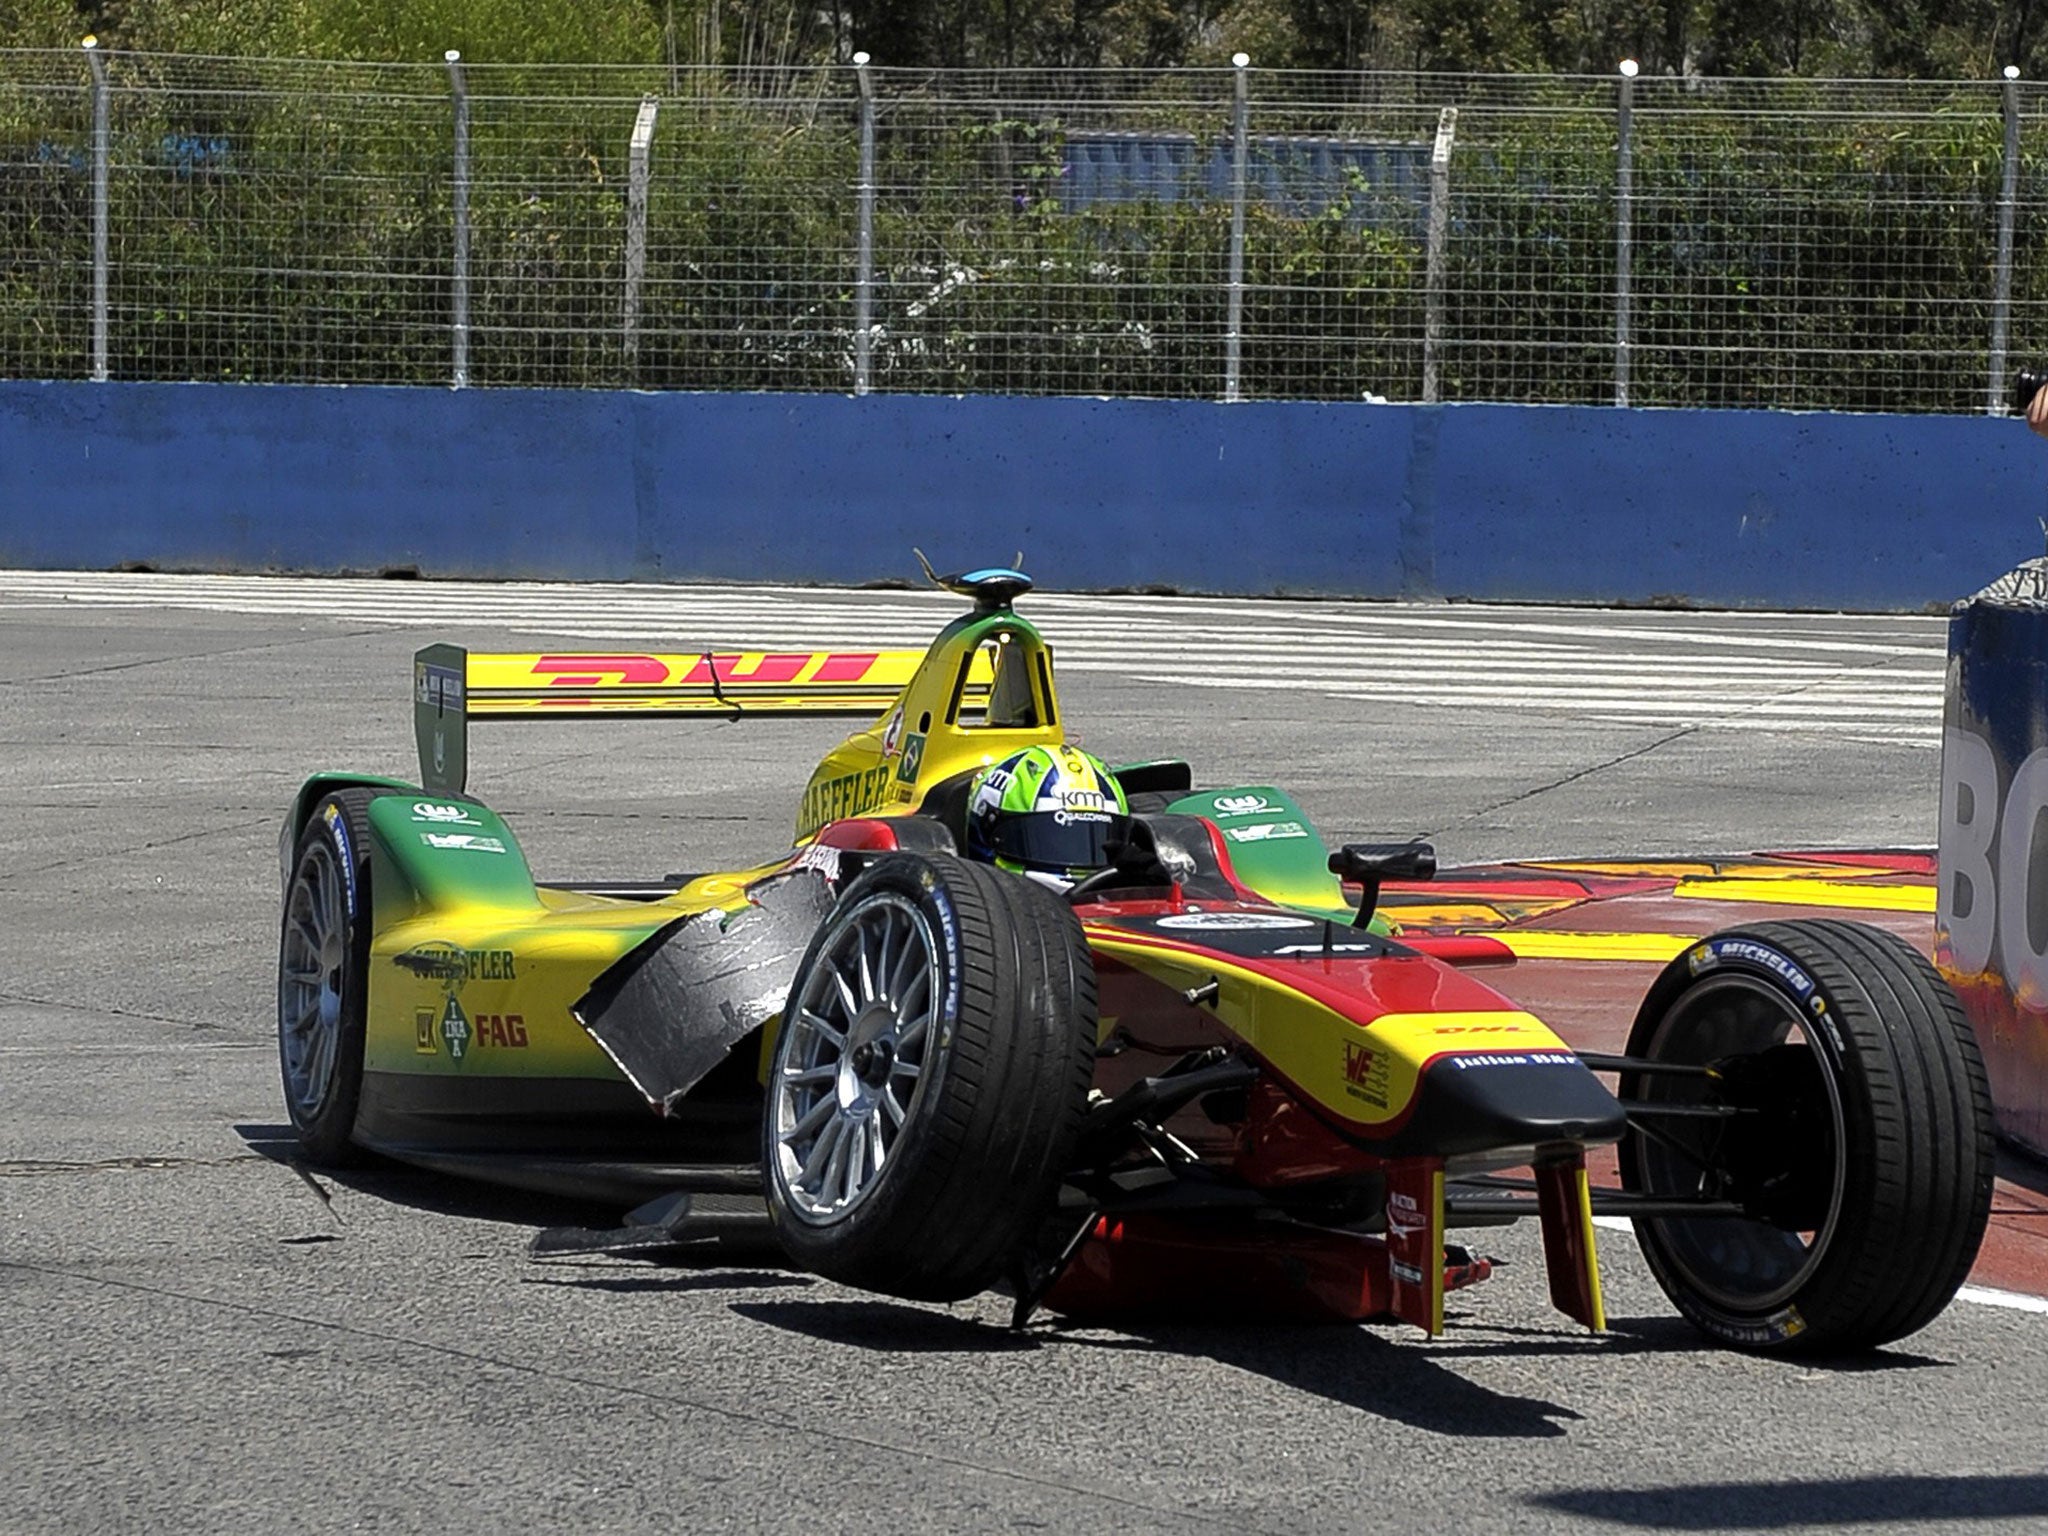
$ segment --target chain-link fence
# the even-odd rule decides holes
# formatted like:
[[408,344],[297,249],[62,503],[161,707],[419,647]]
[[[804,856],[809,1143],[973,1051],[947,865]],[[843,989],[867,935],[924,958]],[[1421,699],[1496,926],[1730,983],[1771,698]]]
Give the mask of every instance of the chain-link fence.
[[958,72],[419,66],[0,51],[0,376],[1303,399],[1484,400],[1967,412],[1988,407],[2008,362],[2048,351],[2048,90],[2024,83],[1769,82],[1199,70]]

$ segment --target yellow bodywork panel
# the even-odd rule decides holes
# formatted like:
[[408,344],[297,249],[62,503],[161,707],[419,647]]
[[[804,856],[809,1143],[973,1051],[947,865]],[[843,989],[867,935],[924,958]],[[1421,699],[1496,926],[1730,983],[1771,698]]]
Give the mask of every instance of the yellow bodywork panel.
[[1220,957],[1155,946],[1109,927],[1092,925],[1087,929],[1091,948],[1178,990],[1191,990],[1215,978],[1219,990],[1209,1009],[1255,1052],[1332,1115],[1366,1127],[1383,1127],[1399,1119],[1413,1102],[1425,1064],[1446,1053],[1569,1051],[1569,1046],[1532,1014],[1512,1009],[1383,1014],[1363,1024],[1270,976],[1231,964]]
[[464,1072],[547,1078],[617,1076],[617,1069],[570,1012],[601,974],[666,924],[739,897],[743,885],[780,865],[744,874],[700,880],[674,897],[655,902],[631,902],[545,888],[539,889],[540,911],[509,912],[495,908],[443,909],[391,924],[377,933],[370,955],[365,1066],[372,1071],[460,1075]]
[[858,816],[906,814],[916,809],[932,786],[1034,746],[1062,745],[1049,648],[1029,623],[1006,611],[976,614],[954,622],[940,635],[895,704],[872,728],[852,735],[829,753],[815,770],[799,808],[795,833],[800,842],[831,821]]
[[[926,653],[918,650],[867,651],[744,651],[668,653],[471,653],[467,659],[467,713],[473,716],[613,713],[852,712],[887,709],[924,663]],[[969,681],[985,695],[988,676]]]

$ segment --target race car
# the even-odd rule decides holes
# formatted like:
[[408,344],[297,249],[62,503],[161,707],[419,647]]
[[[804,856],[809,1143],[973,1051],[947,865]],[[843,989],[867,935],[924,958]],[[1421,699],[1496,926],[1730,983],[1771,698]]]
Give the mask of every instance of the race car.
[[[1326,848],[1296,801],[1271,784],[1199,788],[1186,761],[1095,765],[1066,742],[1049,645],[1016,606],[1030,578],[999,567],[935,579],[968,605],[925,650],[495,656],[430,645],[414,661],[420,784],[336,771],[307,779],[283,826],[278,1036],[285,1101],[307,1161],[335,1166],[367,1153],[551,1193],[643,1202],[619,1246],[768,1232],[792,1263],[859,1288],[938,1301],[1007,1287],[1019,1327],[1042,1309],[1079,1319],[1180,1314],[1402,1320],[1442,1333],[1447,1292],[1488,1278],[1493,1263],[1451,1232],[1539,1221],[1550,1301],[1588,1329],[1605,1328],[1594,1216],[1627,1216],[1666,1295],[1713,1340],[1752,1351],[1852,1351],[1895,1341],[1936,1317],[1967,1275],[1989,1216],[1993,1139],[1983,1063],[1955,1000],[1924,958],[1889,932],[1834,920],[1755,923],[1691,943],[1647,990],[1622,1054],[1580,1052],[1482,976],[1514,959],[1497,937],[1393,930],[1379,906],[1382,886],[1431,878],[1435,854],[1420,842]],[[739,871],[575,886],[538,882],[507,823],[466,789],[470,720],[632,714],[731,716],[856,713],[868,721],[823,757],[801,799],[790,849]],[[1618,1187],[1590,1179],[1588,1157],[1618,1164]]]

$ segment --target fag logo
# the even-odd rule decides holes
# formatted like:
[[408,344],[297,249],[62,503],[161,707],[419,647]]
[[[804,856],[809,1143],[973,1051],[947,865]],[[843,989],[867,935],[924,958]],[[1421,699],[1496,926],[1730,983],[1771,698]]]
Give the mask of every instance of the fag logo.
[[481,1014],[474,1021],[473,1039],[477,1047],[525,1049],[528,1044],[528,1036],[522,1014]]

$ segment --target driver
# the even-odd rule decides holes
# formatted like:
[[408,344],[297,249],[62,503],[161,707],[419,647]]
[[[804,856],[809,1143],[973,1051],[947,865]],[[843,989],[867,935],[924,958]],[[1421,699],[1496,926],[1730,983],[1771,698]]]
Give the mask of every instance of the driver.
[[1116,779],[1098,758],[1069,746],[1025,748],[978,773],[971,787],[967,810],[968,856],[1025,876],[1060,891],[1114,862],[1129,825],[1128,802]]

